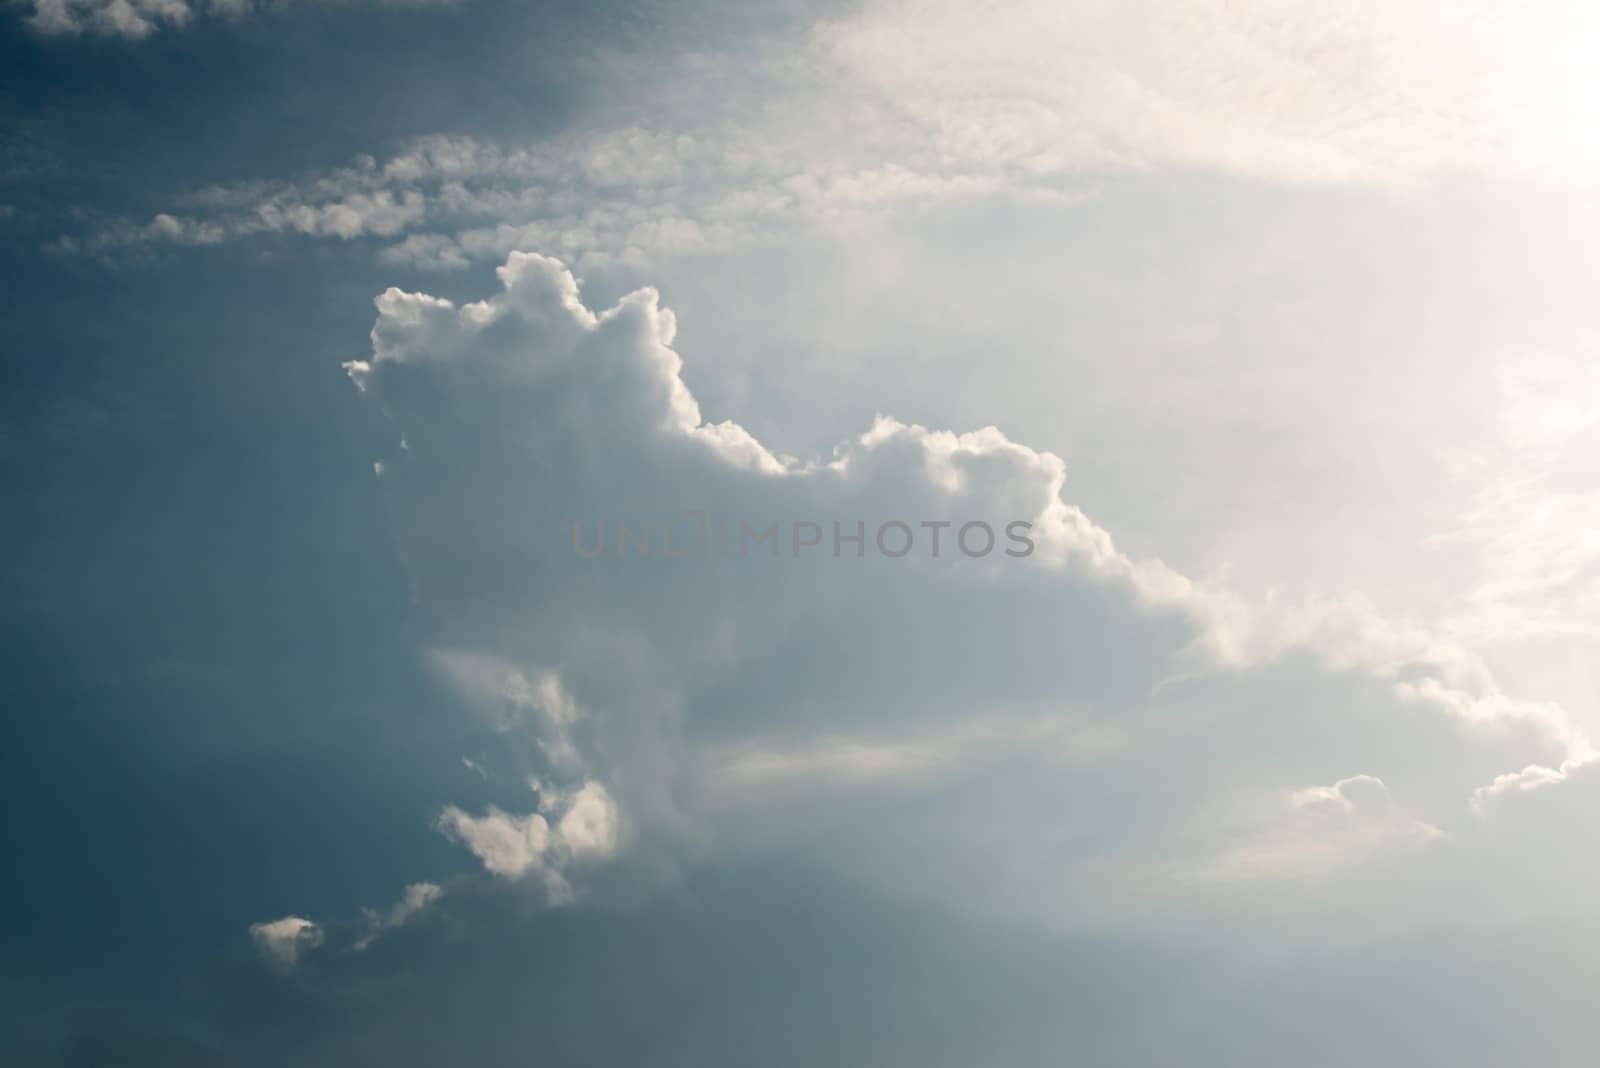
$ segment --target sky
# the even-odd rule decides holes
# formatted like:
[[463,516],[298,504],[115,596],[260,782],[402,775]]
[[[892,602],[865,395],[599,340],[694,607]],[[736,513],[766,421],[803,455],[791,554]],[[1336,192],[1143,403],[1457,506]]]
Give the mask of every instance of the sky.
[[508,0],[9,0],[0,7],[0,470],[6,506],[0,533],[0,1062],[25,1066],[1226,1066],[1594,1064],[1600,749],[1600,15],[1580,1],[865,0],[554,5]]

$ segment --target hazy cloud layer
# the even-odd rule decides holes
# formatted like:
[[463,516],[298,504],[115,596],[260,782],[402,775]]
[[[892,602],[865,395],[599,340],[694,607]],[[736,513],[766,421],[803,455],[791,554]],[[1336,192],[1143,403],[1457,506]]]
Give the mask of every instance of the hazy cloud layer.
[[1294,3],[1021,3],[879,3],[821,30],[821,37],[846,70],[881,90],[934,134],[943,150],[956,156],[1011,160],[1032,171],[1202,169],[1285,182],[1407,184],[1451,174],[1521,171],[1559,177],[1592,176],[1597,156],[1576,140],[1579,126],[1595,118],[1586,47],[1572,42],[1595,29],[1593,12],[1574,0],[1476,4]]
[[1582,42],[1594,37],[1594,17],[1575,0],[1519,4],[1330,7],[1308,0],[1289,5],[1034,3],[904,5],[886,2],[812,25],[800,38],[741,37],[736,55],[680,48],[659,54],[610,53],[589,62],[596,77],[642,87],[627,123],[596,118],[556,138],[513,144],[445,134],[296,181],[206,189],[160,213],[62,237],[56,248],[104,254],[149,244],[205,245],[265,233],[385,240],[385,262],[453,270],[521,248],[541,248],[584,265],[735,248],[815,228],[855,228],[864,212],[983,197],[1071,201],[1107,179],[1154,174],[1218,174],[1278,185],[1410,189],[1464,178],[1586,184],[1600,173],[1584,132],[1600,115]]

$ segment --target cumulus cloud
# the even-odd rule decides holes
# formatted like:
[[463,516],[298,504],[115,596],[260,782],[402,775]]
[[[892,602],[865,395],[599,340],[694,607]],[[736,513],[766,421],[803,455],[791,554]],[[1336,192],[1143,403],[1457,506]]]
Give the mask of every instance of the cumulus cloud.
[[483,816],[473,816],[455,806],[447,806],[438,819],[440,830],[464,843],[491,874],[509,878],[532,876],[544,884],[553,903],[569,903],[575,896],[569,873],[588,862],[609,857],[618,847],[621,837],[620,817],[615,803],[601,782],[587,781],[569,795],[544,793],[540,799],[545,810],[513,815],[491,806]]
[[[1178,887],[1195,873],[1290,868],[1321,874],[1383,857],[1392,843],[1429,840],[1510,767],[1578,768],[1590,758],[1586,736],[1560,705],[1508,696],[1472,651],[1422,627],[1391,623],[1359,599],[1253,604],[1216,582],[1196,582],[1156,559],[1133,559],[1066,497],[1066,464],[990,428],[961,434],[884,418],[824,459],[777,455],[735,422],[709,420],[682,379],[674,316],[646,289],[595,312],[558,261],[516,252],[499,270],[502,292],[467,305],[393,289],[379,297],[371,358],[348,365],[354,381],[394,422],[397,446],[379,475],[416,592],[441,629],[432,658],[455,688],[525,751],[537,805],[522,811],[445,809],[439,824],[500,877],[531,877],[560,901],[574,893],[570,875],[592,861],[623,862],[793,834],[864,863],[939,871],[950,893],[994,893],[979,871],[1003,863],[1049,907],[1045,886],[1075,885],[1116,905],[1126,871],[1165,871]],[[970,522],[1027,524],[1033,551],[1020,557],[961,549],[955,533]],[[1379,778],[1340,776],[1345,767],[1375,760],[1412,801],[1403,815],[1370,803]],[[895,556],[874,535],[902,522],[917,551]],[[1252,830],[1234,815],[1270,796],[1279,815]],[[1096,844],[1090,853],[1061,853],[1061,836]],[[1089,836],[1097,812],[1115,832]],[[593,555],[573,539],[601,536]]]
[[250,925],[249,933],[263,959],[274,968],[284,971],[292,970],[305,954],[322,945],[326,936],[324,930],[314,922],[297,916],[287,916],[274,921]]
[[[503,740],[507,756],[536,797],[536,809],[517,815],[492,806],[479,817],[452,805],[445,808],[436,821],[440,830],[467,846],[491,874],[508,878],[531,876],[544,885],[553,902],[569,903],[577,893],[570,877],[585,866],[615,854],[622,839],[620,812],[604,784],[591,777],[594,760],[585,711],[565,688],[558,673],[548,670],[525,670],[505,660],[476,652],[439,648],[429,655],[434,667]],[[467,760],[467,767],[483,772],[476,764]]]

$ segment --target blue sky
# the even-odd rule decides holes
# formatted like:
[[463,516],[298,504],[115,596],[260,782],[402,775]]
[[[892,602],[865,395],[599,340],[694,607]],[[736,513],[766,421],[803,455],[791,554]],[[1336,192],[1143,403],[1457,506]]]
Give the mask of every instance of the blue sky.
[[[9,298],[0,337],[0,469],[4,480],[0,1060],[26,1065],[972,1065],[1591,1064],[1586,1008],[1597,992],[1593,834],[1600,622],[1600,318],[1595,311],[1600,22],[1580,4],[871,3],[551,6],[481,0],[17,0],[0,12],[0,266]],[[618,525],[651,532],[650,556],[618,550]],[[964,551],[971,523],[996,532],[993,552]],[[1026,523],[1030,552],[1006,556],[1009,523]]]

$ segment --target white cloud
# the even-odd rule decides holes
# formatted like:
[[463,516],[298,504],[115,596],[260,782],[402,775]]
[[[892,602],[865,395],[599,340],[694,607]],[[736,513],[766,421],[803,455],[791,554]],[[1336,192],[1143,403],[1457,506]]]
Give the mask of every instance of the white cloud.
[[1238,843],[1228,845],[1210,855],[1185,877],[1202,882],[1317,881],[1378,859],[1385,851],[1418,849],[1445,838],[1444,831],[1396,805],[1382,779],[1362,773],[1329,784],[1288,791],[1282,803],[1267,808],[1264,818],[1257,817]]
[[1452,613],[1452,630],[1466,641],[1509,642],[1548,639],[1580,646],[1600,637],[1600,490],[1595,489],[1600,466],[1600,366],[1592,362],[1592,343],[1581,346],[1575,358],[1559,359],[1541,353],[1524,354],[1498,369],[1499,409],[1477,447],[1453,452],[1449,457],[1460,483],[1473,489],[1469,506],[1452,527],[1432,537],[1433,545],[1471,547],[1481,566],[1472,586]]
[[[534,877],[545,886],[553,903],[568,903],[576,896],[570,875],[582,865],[611,856],[618,849],[621,838],[621,824],[617,806],[602,784],[590,779],[568,795],[546,792],[541,798],[541,810],[518,815],[490,806],[483,816],[474,816],[455,806],[446,806],[437,823],[442,831],[465,844],[491,874],[508,878]],[[547,811],[555,821],[553,826],[546,816]]]
[[[271,922],[251,924],[249,933],[263,959],[275,970],[286,973],[294,970],[308,953],[328,943],[330,934],[327,928],[309,919],[291,915]],[[405,887],[398,901],[385,910],[363,908],[357,932],[344,943],[356,952],[363,952],[387,933],[410,923],[444,896],[443,888],[434,883],[418,882]]]
[[547,820],[537,812],[515,817],[492,806],[484,817],[473,817],[458,808],[446,808],[440,819],[440,828],[461,839],[483,863],[486,870],[496,875],[507,876],[520,875],[541,862],[552,842]]
[[[1197,583],[1156,559],[1133,559],[1065,496],[1065,464],[989,428],[959,435],[883,418],[824,460],[777,456],[736,423],[709,421],[682,380],[674,318],[648,289],[594,312],[560,263],[515,253],[500,270],[501,293],[468,305],[392,289],[379,298],[371,358],[349,365],[357,385],[388,412],[407,446],[386,459],[381,479],[416,591],[443,628],[436,660],[465,696],[506,725],[509,744],[528,744],[541,803],[529,812],[445,810],[440,824],[500,876],[530,875],[566,900],[579,861],[714,847],[722,836],[804,834],[878,864],[942,865],[948,886],[976,882],[987,864],[1039,870],[1016,887],[1098,878],[1130,862],[1152,871],[1175,848],[1193,859],[1167,872],[1342,871],[1349,856],[1381,861],[1395,842],[1429,839],[1513,767],[1527,784],[1555,782],[1589,751],[1587,737],[1560,704],[1509,697],[1472,650],[1418,624],[1392,623],[1360,598],[1251,602],[1217,582]],[[1028,520],[1037,551],[1025,560],[920,553],[902,560],[817,554],[723,560],[710,551],[682,560],[577,557],[572,523],[682,521],[680,546],[693,543],[687,511],[758,523],[947,519]],[[1401,816],[1365,803],[1376,777],[1338,777],[1341,767],[1376,759],[1414,802]],[[1106,856],[1067,859],[1047,842],[1097,814],[1116,832],[1096,840]],[[1229,813],[1270,796],[1282,820],[1241,835]],[[1305,781],[1335,784],[1293,793]]]
[[[543,755],[548,770],[560,776],[581,776],[587,766],[573,735],[582,714],[574,699],[563,688],[557,673],[539,670],[530,676],[514,665],[469,652],[434,649],[429,660],[482,713],[498,733],[526,733]],[[482,769],[469,760],[466,765],[482,774]]]
[[420,882],[406,886],[400,899],[385,912],[371,909],[363,909],[366,932],[357,939],[353,946],[356,951],[364,950],[385,933],[409,923],[443,896],[443,889],[434,883]]
[[[142,39],[160,30],[182,28],[196,18],[216,16],[237,17],[276,7],[272,0],[32,0],[32,12],[25,19],[37,32],[52,35],[89,34]],[[460,0],[313,0],[321,3],[401,7],[454,6]]]
[[[537,796],[534,810],[516,815],[491,805],[483,816],[473,816],[455,805],[445,806],[437,820],[438,829],[467,846],[489,873],[506,878],[534,877],[557,903],[571,902],[578,892],[571,878],[587,865],[614,856],[623,840],[620,810],[604,784],[593,776],[593,743],[586,734],[585,713],[554,671],[520,667],[492,654],[437,648],[428,657],[435,668],[503,740],[510,758],[524,761],[528,788]],[[408,358],[401,350],[385,348],[392,357]],[[463,760],[467,767],[485,775],[477,763]]]
[[[1600,172],[1587,132],[1600,118],[1600,23],[1580,0],[1497,1],[1476,5],[1201,0],[1195,3],[1020,0],[978,4],[879,2],[816,24],[801,40],[710,42],[706,53],[629,53],[590,73],[639,94],[621,124],[600,116],[566,133],[532,142],[500,144],[447,134],[418,139],[381,163],[369,157],[289,183],[244,182],[207,191],[148,220],[126,220],[62,240],[57,248],[103,253],[151,243],[203,244],[273,232],[340,239],[397,237],[381,254],[386,262],[448,270],[536,246],[582,266],[733,249],[819,230],[857,231],[864,217],[978,198],[1073,201],[1112,176],[1214,173],[1280,185],[1409,188],[1466,177],[1583,184]],[[33,19],[42,28],[140,34],[204,11],[185,0],[47,0]],[[741,91],[661,103],[728,79]]]
[[750,804],[757,796],[795,787],[803,790],[836,789],[885,784],[895,786],[950,772],[954,768],[1021,749],[1057,754],[1064,761],[1107,755],[1125,741],[1113,725],[1088,727],[1070,717],[1041,717],[1010,722],[977,720],[947,729],[899,737],[827,736],[797,740],[759,737],[714,747],[704,754],[704,785],[711,796],[729,804]]
[[274,921],[250,925],[249,933],[262,957],[274,968],[284,971],[292,970],[306,953],[323,944],[326,936],[324,930],[312,921],[296,916],[287,916]]
[[1443,175],[1521,170],[1552,176],[1591,174],[1595,159],[1580,132],[1596,119],[1600,88],[1595,72],[1594,15],[1578,0],[1396,5],[1374,0],[1355,2],[1125,2],[1021,0],[985,3],[876,3],[819,29],[819,37],[848,74],[879,90],[931,132],[944,152],[958,159],[1008,160],[1035,172],[1205,170],[1293,183],[1406,184]]
[[1346,814],[1355,812],[1359,805],[1377,799],[1386,803],[1388,798],[1387,789],[1382,780],[1370,775],[1361,774],[1342,779],[1330,785],[1311,787],[1291,792],[1289,796],[1289,805],[1295,809],[1328,808]]
[[193,16],[194,10],[186,0],[34,0],[33,12],[27,21],[38,31],[48,34],[72,34],[89,32],[133,38],[145,37],[162,26],[183,26]]
[[575,858],[604,857],[616,851],[621,835],[618,814],[614,802],[600,784],[591,781],[583,784],[564,804],[564,811],[556,826],[556,838]]
[[754,131],[736,126],[687,134],[633,125],[582,131],[524,144],[498,144],[460,136],[421,137],[386,160],[361,157],[351,164],[284,183],[245,182],[201,190],[147,222],[122,219],[84,237],[64,237],[55,247],[62,251],[106,254],[142,245],[204,245],[272,233],[330,238],[401,237],[379,253],[384,262],[437,269],[459,269],[474,261],[499,260],[518,248],[540,247],[589,262],[646,262],[652,256],[725,250],[818,227],[845,227],[868,212],[990,196],[1071,199],[1051,183],[1009,181],[991,169],[942,166],[936,159],[898,158],[886,146],[864,146],[844,157],[815,158],[804,139],[772,147],[760,160],[740,159],[728,146],[756,139]]

